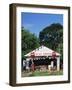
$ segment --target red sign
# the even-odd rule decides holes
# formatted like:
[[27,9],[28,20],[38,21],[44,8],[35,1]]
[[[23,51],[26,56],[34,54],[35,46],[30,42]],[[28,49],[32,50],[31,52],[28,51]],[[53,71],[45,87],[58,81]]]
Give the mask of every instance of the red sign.
[[31,54],[32,59],[34,56],[35,58],[35,53],[33,51]]

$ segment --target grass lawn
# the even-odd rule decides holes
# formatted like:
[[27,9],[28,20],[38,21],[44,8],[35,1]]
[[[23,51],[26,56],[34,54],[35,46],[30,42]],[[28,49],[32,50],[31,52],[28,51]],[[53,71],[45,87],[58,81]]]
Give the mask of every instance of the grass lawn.
[[50,72],[47,71],[43,72],[37,71],[33,72],[31,76],[43,76],[56,75],[63,75],[63,71],[62,70],[60,71],[50,71],[52,72],[48,71]]
[[50,71],[52,72],[48,71],[42,71],[44,72],[40,71],[36,71],[32,72],[26,74],[26,76],[25,75],[25,74],[26,73],[22,73],[22,77],[24,77],[24,75],[25,77],[28,76],[26,77],[37,76],[45,76],[58,75],[63,75],[63,71],[61,70],[59,71]]

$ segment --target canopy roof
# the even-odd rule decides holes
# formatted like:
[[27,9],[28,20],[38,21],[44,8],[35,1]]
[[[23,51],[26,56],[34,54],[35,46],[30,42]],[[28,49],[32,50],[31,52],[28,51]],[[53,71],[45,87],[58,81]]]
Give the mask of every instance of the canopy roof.
[[51,56],[54,54],[57,56],[59,56],[61,55],[57,52],[56,52],[53,50],[47,47],[42,45],[43,46],[41,46],[38,48],[37,48],[34,50],[26,54],[25,56],[29,57],[33,55],[34,56],[48,56],[46,57]]

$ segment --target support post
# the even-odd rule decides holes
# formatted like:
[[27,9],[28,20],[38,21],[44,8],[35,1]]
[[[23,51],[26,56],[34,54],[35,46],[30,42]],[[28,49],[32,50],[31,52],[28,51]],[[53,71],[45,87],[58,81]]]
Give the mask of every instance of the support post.
[[61,70],[60,69],[60,57],[57,57],[57,71]]
[[53,70],[54,64],[54,63],[55,62],[51,61],[51,66]]

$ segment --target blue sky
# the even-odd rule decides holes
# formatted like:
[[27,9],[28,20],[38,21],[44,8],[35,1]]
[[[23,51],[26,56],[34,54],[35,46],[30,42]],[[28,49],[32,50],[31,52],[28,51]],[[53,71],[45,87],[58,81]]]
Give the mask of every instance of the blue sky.
[[32,33],[36,33],[34,34],[38,36],[36,37],[38,37],[40,31],[41,31],[46,27],[54,23],[61,23],[59,24],[63,25],[63,15],[61,14],[46,14],[34,13],[30,13],[22,12],[21,15],[21,26],[24,27]]

